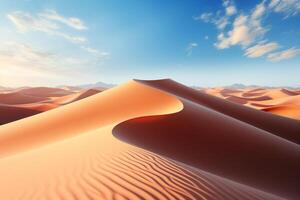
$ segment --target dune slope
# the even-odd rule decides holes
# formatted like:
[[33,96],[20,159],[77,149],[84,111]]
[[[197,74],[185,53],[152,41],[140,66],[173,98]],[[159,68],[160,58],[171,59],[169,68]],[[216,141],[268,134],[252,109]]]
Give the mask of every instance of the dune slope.
[[[247,116],[241,106],[232,104],[223,100],[223,107],[216,107],[216,103],[220,103],[219,99],[201,94],[197,95],[198,92],[169,80],[163,80],[161,81],[141,81],[141,82],[171,93],[177,95],[184,105],[183,111],[169,115],[136,118],[120,124],[114,130],[114,135],[127,142],[149,150],[183,162],[193,166],[233,180],[257,187],[267,191],[291,198],[299,197],[300,193],[298,189],[300,173],[298,169],[300,168],[300,146],[286,139],[285,134],[292,134],[300,131],[300,123],[291,119],[291,123],[295,125],[293,132],[288,128],[288,124],[281,124],[274,134],[261,129],[259,125],[252,120],[252,116],[262,120],[265,114],[270,117],[263,120],[278,120],[282,118],[251,109],[255,112]],[[274,127],[264,127],[269,129]]]
[[0,103],[0,114],[1,112],[0,119],[0,125],[4,124],[21,119],[27,117],[40,113],[40,111],[30,109],[26,108],[21,108],[13,106],[5,105],[1,105]]
[[211,89],[202,89],[201,91],[205,93],[213,95],[227,100],[236,103],[241,104],[260,110],[274,114],[294,119],[300,120],[300,95],[299,91],[295,90],[296,89],[291,90],[283,88],[246,88],[237,90],[235,89],[209,88]]
[[65,90],[58,88],[50,88],[38,87],[36,88],[30,88],[22,89],[17,91],[9,92],[4,92],[0,93],[0,110],[1,114],[0,119],[0,125],[8,123],[40,113],[46,111],[56,108],[63,105],[86,98],[102,91],[93,89],[74,92]]
[[173,96],[159,90],[134,81],[128,83],[65,106],[14,122],[4,125],[0,127],[0,193],[2,199],[128,199],[132,200],[139,199],[267,199],[284,199],[280,197],[249,186],[238,183],[186,165],[179,161],[173,160],[123,142],[112,136],[112,129],[119,123],[134,118],[153,115],[163,115],[180,112],[183,108],[183,103]]
[[162,90],[170,93],[179,97],[183,97],[187,100],[195,102],[203,106],[211,109],[215,111],[244,122],[269,132],[278,136],[299,144],[300,144],[300,136],[299,132],[300,128],[300,121],[279,116],[270,113],[264,112],[238,104],[218,98],[208,94],[203,93],[178,83],[171,80],[163,80],[159,81],[140,81],[140,82]]

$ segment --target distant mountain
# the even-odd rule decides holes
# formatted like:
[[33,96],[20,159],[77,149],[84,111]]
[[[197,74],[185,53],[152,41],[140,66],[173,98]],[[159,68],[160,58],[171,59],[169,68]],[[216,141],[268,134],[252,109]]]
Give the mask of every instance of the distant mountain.
[[268,89],[277,88],[284,88],[297,90],[300,89],[300,87],[283,86],[269,86],[253,85],[246,85],[238,83],[233,84],[228,86],[225,86],[225,88],[236,89],[252,88],[264,88]]
[[6,88],[1,86],[0,87],[0,91],[5,90],[6,90]]
[[226,86],[226,88],[237,89],[243,89],[247,87],[249,87],[243,84],[237,83],[236,83],[228,86]]
[[8,91],[13,89],[9,87],[6,87],[0,86],[0,91]]
[[111,88],[117,85],[111,84],[110,84],[102,82],[97,82],[93,84],[87,84],[74,86],[77,87],[84,89],[92,89],[90,88],[99,89],[104,89],[102,88],[106,89]]
[[110,84],[102,82],[95,82],[97,83],[87,84],[77,85],[73,86],[67,85],[61,85],[57,86],[57,88],[61,88],[69,90],[73,90],[90,89],[97,89],[102,90],[111,88],[117,85],[111,84]]

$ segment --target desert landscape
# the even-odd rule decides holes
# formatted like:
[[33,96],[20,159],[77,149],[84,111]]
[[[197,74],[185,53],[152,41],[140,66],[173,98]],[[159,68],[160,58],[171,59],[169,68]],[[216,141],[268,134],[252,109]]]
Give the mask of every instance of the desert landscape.
[[300,200],[300,16],[300,0],[191,0],[187,1],[179,0],[93,0],[85,1],[63,0],[1,0],[0,17],[0,200]]
[[[299,198],[300,138],[300,120],[288,118],[237,103],[216,96],[223,94],[222,90],[210,89],[199,91],[168,79],[150,81],[133,80],[112,88],[100,90],[90,89],[36,88],[2,90],[0,97],[2,113],[6,110],[8,114],[1,114],[0,139],[0,193],[2,199],[213,199],[295,199]],[[283,90],[264,92],[272,95],[272,104],[286,102],[278,99],[285,99]],[[245,96],[246,91],[239,96]],[[285,112],[276,114],[285,115]],[[295,97],[296,95],[285,95]]]

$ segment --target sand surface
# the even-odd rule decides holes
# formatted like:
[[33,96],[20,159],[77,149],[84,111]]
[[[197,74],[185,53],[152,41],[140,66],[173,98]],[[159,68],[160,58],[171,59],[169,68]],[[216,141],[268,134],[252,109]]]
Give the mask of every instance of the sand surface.
[[210,88],[208,89],[202,89],[201,92],[219,97],[230,101],[236,103],[241,104],[257,109],[286,117],[300,120],[300,91],[296,90],[287,89],[281,88],[250,88],[238,89],[216,88]]
[[37,88],[12,89],[0,91],[0,114],[1,112],[0,121],[0,125],[15,121],[27,117],[46,111],[74,102],[101,92],[101,90],[94,89],[80,90],[69,90],[58,88],[35,87]]
[[[233,103],[205,94],[169,80],[158,81],[132,81],[97,94],[93,90],[80,94],[58,94],[54,97],[44,94],[50,104],[54,101],[63,106],[0,126],[0,199],[143,199],[286,199],[297,199],[300,195],[298,189],[299,183],[300,154],[299,137],[294,135],[300,130],[300,121],[281,117]],[[30,103],[26,103],[26,109],[34,110]],[[45,105],[43,101],[38,103]]]

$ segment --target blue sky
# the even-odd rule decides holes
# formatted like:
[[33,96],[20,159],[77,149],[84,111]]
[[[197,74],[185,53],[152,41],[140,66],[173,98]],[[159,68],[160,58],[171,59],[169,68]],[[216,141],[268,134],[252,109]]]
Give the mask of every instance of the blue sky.
[[48,85],[52,86],[65,84],[72,85],[101,81],[111,83],[121,83],[134,78],[145,79],[172,78],[187,85],[208,86],[217,86],[238,83],[277,86],[300,86],[300,10],[300,0],[261,0],[257,1],[231,0],[191,0],[187,1],[177,0],[150,0],[146,1],[134,0],[91,0],[87,1],[55,0],[48,1],[36,0],[2,0],[0,9],[0,85],[8,86],[41,85]]

